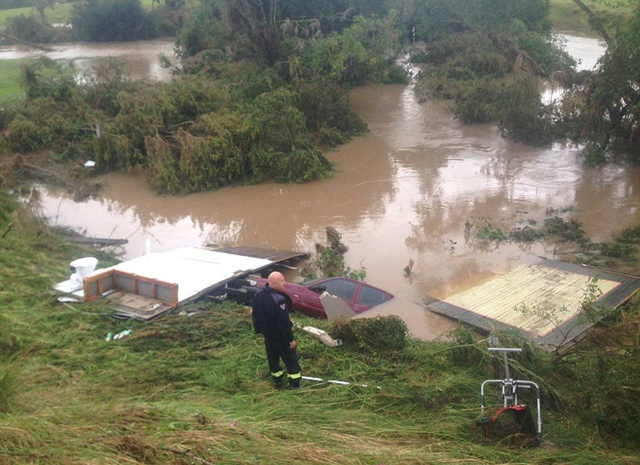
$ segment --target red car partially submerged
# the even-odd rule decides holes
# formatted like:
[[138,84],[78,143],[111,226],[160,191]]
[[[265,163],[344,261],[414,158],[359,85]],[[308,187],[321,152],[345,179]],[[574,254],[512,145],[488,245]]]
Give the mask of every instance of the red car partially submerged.
[[[301,283],[285,282],[284,292],[292,298],[294,309],[308,316],[318,318],[328,318],[321,302],[320,297],[324,292],[340,298],[357,314],[367,311],[373,307],[391,300],[394,296],[387,292],[363,282],[343,277],[333,277],[317,279]],[[241,298],[248,303],[257,290],[267,284],[267,279],[250,277],[239,281],[236,285],[225,288],[230,294]]]

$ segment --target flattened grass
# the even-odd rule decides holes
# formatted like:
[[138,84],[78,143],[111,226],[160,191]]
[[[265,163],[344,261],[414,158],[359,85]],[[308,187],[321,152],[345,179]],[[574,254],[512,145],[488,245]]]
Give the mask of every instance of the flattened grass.
[[21,95],[23,92],[19,82],[20,71],[23,60],[15,59],[9,60],[0,60],[0,103],[5,99],[10,97],[14,98]]
[[[69,275],[68,261],[95,251],[77,249],[56,231],[49,230],[17,208],[0,217],[0,320],[0,341],[14,340],[0,350],[0,389],[6,397],[0,407],[0,464],[44,463],[58,465],[95,463],[174,464],[378,464],[393,465],[447,463],[494,465],[506,463],[535,464],[637,463],[637,457],[609,443],[606,447],[594,431],[543,402],[544,438],[541,448],[526,450],[486,442],[473,422],[479,416],[479,387],[482,380],[493,376],[483,352],[457,348],[454,343],[412,341],[397,351],[369,350],[360,343],[330,349],[300,330],[296,330],[304,375],[365,383],[368,387],[305,382],[299,391],[275,390],[271,384],[261,338],[253,334],[249,309],[235,304],[194,303],[187,310],[189,317],[175,312],[148,323],[117,320],[103,301],[73,306],[57,302],[48,287]],[[108,342],[104,340],[107,333],[132,328],[129,338]],[[296,315],[295,322],[331,330],[330,324]]]

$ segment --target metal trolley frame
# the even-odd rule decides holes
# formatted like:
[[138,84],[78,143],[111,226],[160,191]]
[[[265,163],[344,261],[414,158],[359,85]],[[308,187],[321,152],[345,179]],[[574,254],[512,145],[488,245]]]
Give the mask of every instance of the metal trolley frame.
[[526,411],[528,407],[518,402],[518,389],[535,389],[536,393],[536,409],[535,444],[540,442],[542,434],[541,403],[540,396],[540,388],[535,382],[515,379],[511,377],[508,359],[508,353],[522,352],[522,348],[489,348],[489,351],[502,353],[505,373],[505,379],[493,379],[485,380],[481,386],[481,409],[483,416],[486,410],[485,401],[485,386],[492,384],[496,384],[501,385],[501,393],[503,404],[502,408],[492,417],[479,420],[479,424],[485,427],[485,431],[490,436],[491,425],[495,422],[496,416],[506,410],[521,411]]

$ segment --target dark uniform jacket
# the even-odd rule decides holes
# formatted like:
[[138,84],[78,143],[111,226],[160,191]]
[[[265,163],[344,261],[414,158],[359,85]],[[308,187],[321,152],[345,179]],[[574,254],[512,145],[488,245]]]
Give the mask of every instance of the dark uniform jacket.
[[292,342],[294,338],[292,331],[292,323],[289,317],[289,313],[292,308],[292,302],[290,297],[284,293],[273,289],[268,286],[260,290],[254,295],[253,302],[253,325],[256,333],[261,333],[268,341],[281,341]]

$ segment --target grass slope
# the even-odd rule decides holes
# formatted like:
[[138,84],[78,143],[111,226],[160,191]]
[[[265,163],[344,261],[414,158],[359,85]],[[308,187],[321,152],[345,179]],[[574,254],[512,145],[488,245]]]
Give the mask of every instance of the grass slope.
[[[73,7],[74,3],[64,3],[56,5],[54,8],[45,8],[45,15],[49,24],[64,24],[68,23]],[[36,7],[22,7],[24,8],[19,8],[0,10],[0,26],[3,26],[7,18],[11,16],[17,16],[21,15],[28,16],[39,16],[39,14],[35,8]]]
[[[599,35],[589,24],[588,17],[582,9],[572,0],[551,0],[550,19],[554,30],[565,32],[570,32],[594,37]],[[628,0],[583,0],[584,4],[600,17],[610,32],[615,32],[616,24],[629,18],[632,13],[632,3]]]
[[[54,8],[45,8],[45,15],[49,24],[66,24],[69,22],[75,2],[57,4]],[[22,7],[24,8],[19,8],[0,10],[0,27],[3,26],[7,18],[11,16],[25,15],[26,16],[38,16],[38,13],[35,7]],[[152,7],[152,0],[142,0],[143,7],[150,10]]]
[[[377,464],[394,465],[450,463],[467,464],[638,464],[637,456],[611,443],[604,444],[593,430],[553,409],[550,396],[544,399],[543,409],[545,438],[539,448],[527,450],[484,441],[474,423],[479,414],[479,390],[481,381],[492,376],[487,357],[477,347],[410,340],[406,349],[386,351],[377,338],[374,345],[348,343],[339,348],[329,348],[297,329],[299,351],[304,375],[366,383],[370,387],[333,385],[305,382],[299,391],[277,391],[271,386],[261,339],[252,333],[249,309],[235,304],[196,303],[188,308],[189,317],[175,313],[148,323],[114,320],[106,303],[73,305],[58,303],[49,287],[69,274],[67,263],[74,258],[99,252],[74,248],[63,235],[40,224],[0,192],[0,401],[0,465],[8,464],[277,464]],[[106,343],[106,334],[132,328],[131,337]],[[296,322],[330,329],[326,323],[297,316]],[[106,255],[97,255],[103,267],[112,263]]]
[[2,60],[2,65],[0,68],[0,101],[7,97],[19,95],[23,92],[19,84],[20,66],[23,60],[14,59],[16,60]]

